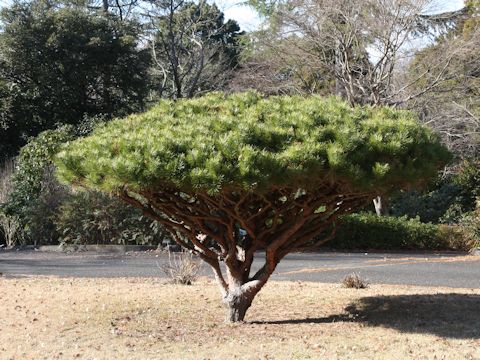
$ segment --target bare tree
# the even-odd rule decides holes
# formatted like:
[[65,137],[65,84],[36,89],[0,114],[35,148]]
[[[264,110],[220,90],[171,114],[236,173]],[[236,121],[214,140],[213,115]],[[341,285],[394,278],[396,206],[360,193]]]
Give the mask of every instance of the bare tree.
[[[475,158],[479,156],[480,152],[480,114],[478,110],[479,103],[478,99],[472,98],[464,94],[462,99],[459,94],[448,99],[445,99],[445,93],[440,92],[421,100],[415,104],[416,108],[421,112],[422,120],[429,126],[433,128],[441,135],[444,142],[455,154],[461,158]],[[454,92],[447,92],[451,95]]]
[[161,97],[174,98],[189,98],[202,93],[223,88],[231,75],[237,63],[240,29],[237,23],[230,20],[225,23],[223,14],[215,5],[211,5],[201,2],[197,4],[181,0],[160,0],[151,2],[146,12],[146,17],[150,20],[150,40],[154,65],[154,74],[159,79],[158,92]]
[[[480,28],[469,31],[467,35],[461,32],[452,34],[447,38],[439,40],[435,45],[428,48],[418,55],[416,67],[419,72],[429,68],[429,64],[442,57],[444,52],[454,49],[456,56],[445,70],[450,81],[442,83],[424,96],[416,98],[407,105],[419,113],[423,121],[438,132],[451,150],[460,157],[477,157],[480,153]],[[428,76],[433,77],[439,76],[435,71],[430,71]]]
[[[398,106],[427,92],[445,80],[446,68],[455,56],[455,52],[446,52],[437,62],[430,64],[438,76],[434,78],[428,77],[428,72],[419,74],[406,84],[400,75],[419,47],[425,46],[429,34],[438,35],[452,26],[456,17],[461,16],[462,11],[433,15],[426,15],[435,11],[432,0],[313,0],[294,0],[279,4],[270,21],[272,29],[263,39],[265,45],[273,55],[274,61],[283,63],[298,73],[300,79],[306,78],[300,73],[306,68],[321,78],[334,81],[334,92],[346,98],[351,104],[392,105]],[[413,93],[409,90],[425,79],[429,79],[418,92]],[[319,89],[310,88],[311,93]]]
[[[405,71],[411,64],[415,54],[435,37],[445,33],[455,25],[455,20],[464,14],[463,10],[453,12],[437,14],[432,0],[291,0],[277,3],[269,18],[271,30],[259,39],[271,54],[270,58],[275,68],[286,67],[296,74],[298,91],[334,93],[348,100],[350,104],[403,106],[434,90],[445,81],[453,79],[457,75],[448,71],[450,64],[458,58],[458,54],[462,49],[450,47],[421,71],[411,71],[409,76],[405,76]],[[388,214],[387,200],[377,197],[373,202],[378,215]],[[446,47],[451,43],[446,42]]]

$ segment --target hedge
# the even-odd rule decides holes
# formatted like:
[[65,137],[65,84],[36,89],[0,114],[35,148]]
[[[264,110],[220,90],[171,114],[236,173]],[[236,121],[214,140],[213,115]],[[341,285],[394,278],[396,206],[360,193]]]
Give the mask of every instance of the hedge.
[[392,250],[468,250],[472,245],[471,238],[467,236],[463,228],[458,226],[437,225],[430,223],[423,223],[417,219],[407,219],[407,217],[378,216],[372,213],[359,213],[346,216],[341,219],[341,225],[338,230],[337,235],[330,245],[334,248],[341,249],[369,249]]

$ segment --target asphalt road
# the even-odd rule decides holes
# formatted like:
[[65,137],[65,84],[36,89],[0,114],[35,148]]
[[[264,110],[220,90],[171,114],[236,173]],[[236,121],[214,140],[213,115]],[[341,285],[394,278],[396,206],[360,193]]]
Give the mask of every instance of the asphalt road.
[[[273,280],[292,280],[339,283],[348,273],[357,272],[370,283],[399,284],[429,286],[440,286],[464,288],[480,288],[480,256],[466,256],[462,254],[443,253],[401,254],[373,253],[345,253],[325,252],[325,253],[291,254],[280,263],[272,277]],[[168,262],[168,256],[163,253],[134,252],[123,254],[102,254],[91,252],[65,254],[64,253],[29,251],[2,251],[0,255],[0,272],[6,277],[12,277],[36,275],[70,277],[165,277],[161,267]],[[261,253],[254,263],[254,269],[262,266],[263,256]],[[202,275],[211,276],[211,270],[205,264],[202,268]]]

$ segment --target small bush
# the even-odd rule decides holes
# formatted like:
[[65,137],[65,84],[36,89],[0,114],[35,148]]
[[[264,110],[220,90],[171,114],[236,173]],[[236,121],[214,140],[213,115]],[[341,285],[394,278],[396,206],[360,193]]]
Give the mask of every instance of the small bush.
[[463,215],[460,221],[460,225],[464,230],[466,235],[466,239],[469,241],[470,249],[480,247],[480,208],[477,202],[477,209],[474,211]]
[[194,258],[192,254],[186,252],[182,252],[178,254],[174,254],[169,251],[169,261],[167,265],[162,266],[162,269],[169,278],[173,284],[191,285],[198,277],[198,275],[201,266],[199,262]]
[[44,168],[44,174],[40,186],[40,192],[23,211],[23,221],[25,229],[29,236],[29,243],[36,245],[57,244],[61,234],[56,227],[55,222],[62,204],[69,196],[70,192],[68,188],[60,184],[56,179],[54,175],[54,167],[50,165]]
[[479,239],[478,235],[476,235],[474,230],[465,224],[463,225],[439,225],[440,236],[442,237],[447,245],[448,249],[454,250],[465,251],[469,251],[473,248],[477,247],[479,243]]
[[354,272],[354,273],[347,275],[342,281],[342,285],[346,288],[348,288],[363,289],[368,287],[368,283],[358,274]]
[[0,213],[0,234],[3,234],[5,241],[7,247],[15,246],[19,237],[20,223],[18,217],[14,216],[10,216]]

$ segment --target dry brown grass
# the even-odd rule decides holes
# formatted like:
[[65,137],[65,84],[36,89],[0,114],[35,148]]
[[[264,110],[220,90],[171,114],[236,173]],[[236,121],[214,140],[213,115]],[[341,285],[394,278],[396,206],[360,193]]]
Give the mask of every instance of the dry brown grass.
[[161,268],[173,284],[192,285],[197,279],[201,268],[201,264],[198,259],[194,258],[192,254],[185,252],[176,253],[168,252],[168,263],[162,266]]
[[229,325],[223,323],[224,313],[215,284],[203,279],[195,285],[188,287],[161,283],[152,279],[65,279],[36,277],[20,279],[0,279],[0,301],[2,308],[0,319],[0,359],[7,359],[286,359],[480,359],[480,290],[374,285],[365,290],[345,289],[339,284],[271,282],[256,298],[244,324]]
[[355,272],[354,272],[344,277],[343,281],[342,279],[342,284],[345,288],[364,289],[368,287],[368,282],[357,273]]

